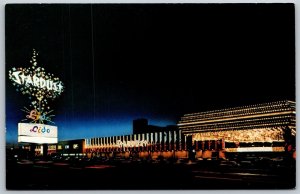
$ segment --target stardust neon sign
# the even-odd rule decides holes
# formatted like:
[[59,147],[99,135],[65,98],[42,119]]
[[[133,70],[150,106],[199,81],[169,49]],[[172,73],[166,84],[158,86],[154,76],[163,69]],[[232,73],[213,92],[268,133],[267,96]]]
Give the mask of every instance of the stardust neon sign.
[[39,77],[34,74],[33,76],[29,75],[26,75],[24,72],[20,71],[14,71],[16,72],[12,72],[11,80],[18,84],[22,85],[26,85],[29,87],[35,87],[41,89],[46,89],[50,91],[52,90],[56,92],[61,92],[63,88],[62,82],[61,81],[55,82],[54,80],[48,79],[44,79],[43,77]]
[[20,67],[18,68],[13,67],[9,72],[9,79],[14,83],[12,84],[18,88],[15,90],[20,92],[24,95],[29,95],[35,98],[42,103],[48,101],[45,99],[54,99],[58,97],[63,91],[64,87],[62,82],[56,77],[52,73],[47,73],[43,67],[37,67],[37,59],[38,53],[33,49],[33,55],[30,62],[32,65],[31,67],[27,68]]
[[20,109],[27,114],[25,119],[21,121],[29,121],[33,123],[43,123],[48,122],[53,123],[50,118],[54,116],[49,114],[49,113],[53,112],[48,104],[48,99],[54,99],[58,97],[63,92],[64,88],[62,81],[61,81],[51,73],[47,73],[43,67],[38,67],[37,59],[38,53],[33,48],[33,55],[30,61],[32,66],[25,68],[21,67],[17,68],[13,67],[9,72],[9,78],[12,82],[12,84],[16,87],[16,91],[20,92],[24,95],[29,95],[29,99],[31,100],[30,108]]

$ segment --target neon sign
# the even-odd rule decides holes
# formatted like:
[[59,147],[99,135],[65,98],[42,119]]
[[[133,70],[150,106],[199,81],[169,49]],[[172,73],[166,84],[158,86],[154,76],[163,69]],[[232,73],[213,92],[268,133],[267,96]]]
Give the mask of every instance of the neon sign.
[[15,71],[10,74],[12,75],[11,80],[20,85],[27,85],[33,87],[39,88],[40,89],[44,89],[49,91],[53,90],[58,93],[62,91],[63,88],[62,83],[61,81],[57,82],[53,81],[55,80],[47,79],[42,78],[44,77],[38,77],[35,73],[32,77],[30,74],[28,75],[25,74],[24,71]]
[[18,123],[18,135],[24,137],[39,137],[56,138],[57,140],[57,127],[52,125],[41,124],[31,123]]
[[40,113],[36,110],[31,110],[29,114],[30,115],[26,115],[26,118],[31,119],[35,121],[39,120],[40,116]]
[[63,83],[56,77],[52,74],[46,73],[43,67],[37,67],[37,58],[38,54],[33,48],[33,54],[32,58],[30,62],[32,66],[28,68],[13,68],[9,72],[9,78],[17,88],[16,91],[20,91],[23,95],[27,94],[33,97],[36,97],[40,101],[45,98],[54,99],[60,95],[63,91]]
[[141,141],[135,140],[137,141],[132,141],[122,142],[121,140],[117,140],[116,144],[119,146],[129,147],[140,146],[147,146],[148,144],[148,142],[146,141]]
[[54,116],[49,114],[54,110],[50,110],[50,106],[48,104],[48,99],[54,99],[58,97],[64,90],[63,82],[59,80],[59,78],[55,77],[54,74],[47,73],[43,67],[38,67],[37,59],[38,53],[33,48],[33,55],[30,61],[32,66],[25,68],[21,67],[17,68],[13,67],[9,72],[9,78],[12,82],[12,84],[16,87],[16,91],[20,92],[24,95],[29,95],[29,99],[31,100],[30,108],[20,109],[24,112],[27,113],[26,118],[21,121],[29,121],[33,123],[43,123],[48,122],[53,123],[50,118]]
[[45,126],[41,127],[35,126],[31,129],[30,128],[30,132],[39,133],[50,133],[50,128],[46,128]]

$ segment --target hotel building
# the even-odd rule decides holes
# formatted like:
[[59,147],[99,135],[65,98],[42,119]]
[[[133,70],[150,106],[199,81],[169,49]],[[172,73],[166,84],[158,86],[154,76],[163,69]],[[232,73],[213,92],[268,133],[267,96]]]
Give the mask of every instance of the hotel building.
[[149,125],[147,119],[138,119],[133,121],[133,134],[107,137],[97,137],[85,139],[58,142],[56,151],[61,154],[68,155],[82,155],[90,157],[123,157],[127,158],[131,157],[156,159],[160,156],[166,158],[193,158],[197,159],[226,158],[233,154],[242,153],[252,153],[265,155],[272,154],[278,155],[295,151],[296,123],[296,112],[295,101],[281,101],[244,106],[203,112],[184,114],[178,122],[177,126],[171,126],[161,127]]
[[[221,150],[223,152],[283,152],[287,150],[289,151],[295,148],[296,125],[296,113],[295,102],[289,101],[278,101],[276,102],[266,103],[225,109],[203,112],[189,114],[185,114],[178,123],[179,130],[181,130],[184,137],[188,139],[187,141],[189,146],[200,152],[207,151]],[[210,156],[212,152],[208,152]]]

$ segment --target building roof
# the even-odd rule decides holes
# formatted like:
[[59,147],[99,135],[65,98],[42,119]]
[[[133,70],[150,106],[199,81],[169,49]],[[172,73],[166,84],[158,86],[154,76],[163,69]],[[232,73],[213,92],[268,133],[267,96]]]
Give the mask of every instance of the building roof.
[[287,126],[295,126],[295,112],[296,114],[295,102],[286,100],[284,101],[279,101],[267,103],[250,105],[248,106],[236,107],[218,110],[209,111],[196,113],[186,114],[182,117],[178,123],[179,129],[186,133],[190,133],[199,131],[220,130],[246,129],[261,128],[265,128]]

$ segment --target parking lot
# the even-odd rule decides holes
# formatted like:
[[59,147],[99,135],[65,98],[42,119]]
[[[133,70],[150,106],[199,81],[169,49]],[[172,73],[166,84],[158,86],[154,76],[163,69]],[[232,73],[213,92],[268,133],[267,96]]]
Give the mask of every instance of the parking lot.
[[46,161],[40,160],[31,161],[29,160],[7,161],[7,188],[11,190],[66,190],[92,190],[96,189],[111,190],[128,189],[132,190],[149,189],[283,189],[295,187],[295,161],[291,160],[287,161],[280,160],[276,161],[262,158],[258,158],[257,161],[231,161],[225,160],[221,161],[207,160],[192,161],[184,160],[178,160],[174,161],[166,160],[157,160],[153,161],[143,160],[126,160],[114,159],[114,160],[79,158],[63,158],[65,159],[50,160]]

